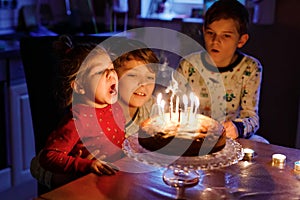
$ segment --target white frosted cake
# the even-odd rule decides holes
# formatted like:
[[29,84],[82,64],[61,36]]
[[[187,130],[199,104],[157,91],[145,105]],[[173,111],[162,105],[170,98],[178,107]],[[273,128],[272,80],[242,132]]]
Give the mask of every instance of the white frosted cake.
[[138,133],[138,140],[140,145],[147,150],[169,155],[186,156],[197,156],[202,154],[201,152],[213,153],[222,150],[226,143],[226,135],[223,126],[215,120],[206,116],[199,114],[194,115],[190,120],[188,116],[182,116],[181,117],[174,116],[175,112],[171,117],[170,113],[166,113],[163,115],[150,118],[141,123],[139,132]]

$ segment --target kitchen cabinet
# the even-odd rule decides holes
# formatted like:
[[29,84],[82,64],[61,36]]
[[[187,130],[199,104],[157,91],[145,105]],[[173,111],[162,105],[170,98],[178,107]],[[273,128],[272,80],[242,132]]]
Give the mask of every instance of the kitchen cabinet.
[[1,116],[1,137],[2,143],[5,147],[1,149],[1,153],[0,158],[1,162],[0,175],[0,196],[4,199],[31,199],[37,195],[37,185],[36,180],[30,175],[30,162],[35,153],[34,136],[31,118],[29,99],[27,91],[26,81],[25,81],[21,58],[19,54],[18,42],[6,41],[0,41],[3,48],[0,52],[0,66],[1,104]]

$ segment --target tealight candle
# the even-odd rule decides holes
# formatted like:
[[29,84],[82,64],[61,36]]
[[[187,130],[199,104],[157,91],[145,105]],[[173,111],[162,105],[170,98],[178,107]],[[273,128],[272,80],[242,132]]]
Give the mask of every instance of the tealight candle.
[[273,154],[272,157],[272,162],[275,164],[283,164],[285,162],[286,158],[286,156],[282,154]]
[[252,158],[253,156],[254,158],[254,150],[253,150],[249,148],[243,148],[244,156],[244,160],[251,160]]
[[299,171],[300,173],[300,160],[299,160],[295,162],[294,165],[294,169],[295,171]]
[[253,150],[249,148],[244,148],[243,151],[245,156],[249,157],[253,157],[254,155],[254,150]]

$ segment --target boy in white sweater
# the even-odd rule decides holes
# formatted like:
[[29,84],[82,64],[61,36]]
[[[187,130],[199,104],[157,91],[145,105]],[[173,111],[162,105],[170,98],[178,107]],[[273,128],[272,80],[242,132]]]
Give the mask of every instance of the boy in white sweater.
[[[219,106],[224,106],[223,114],[224,118],[223,122],[227,136],[234,139],[239,138],[249,138],[263,142],[268,143],[264,138],[254,135],[259,128],[259,118],[258,111],[262,73],[262,68],[261,64],[257,59],[243,53],[238,50],[245,45],[249,37],[247,29],[249,21],[249,15],[247,9],[240,3],[236,0],[218,0],[206,12],[204,21],[203,30],[204,42],[206,51],[194,53],[184,58],[180,63],[178,71],[184,76],[188,83],[188,87],[197,95],[201,102],[200,107],[201,113],[209,116],[213,116],[213,105],[218,101]],[[215,91],[223,91],[215,94]]]

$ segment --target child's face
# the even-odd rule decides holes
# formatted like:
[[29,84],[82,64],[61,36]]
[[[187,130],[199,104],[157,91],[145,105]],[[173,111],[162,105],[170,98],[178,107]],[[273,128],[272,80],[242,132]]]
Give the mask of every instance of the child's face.
[[245,44],[248,39],[248,34],[243,34],[245,35],[240,36],[237,29],[237,23],[232,19],[221,19],[216,21],[215,21],[207,26],[204,30],[204,36],[205,46],[207,51],[213,60],[215,64],[219,67],[224,67],[232,63],[236,49],[241,47]]
[[112,104],[116,102],[118,98],[118,78],[113,66],[112,62],[110,58],[107,54],[102,54],[89,59],[88,63],[89,67],[86,73],[83,78],[84,80],[83,85],[85,102],[89,105],[100,108],[108,105],[106,104]]
[[122,67],[118,68],[117,72],[119,77],[119,98],[123,103],[128,104],[129,107],[135,107],[137,108],[143,106],[151,97],[154,90],[155,84],[155,77],[156,79],[155,73],[149,70],[144,62],[136,60],[131,60],[124,63]]

